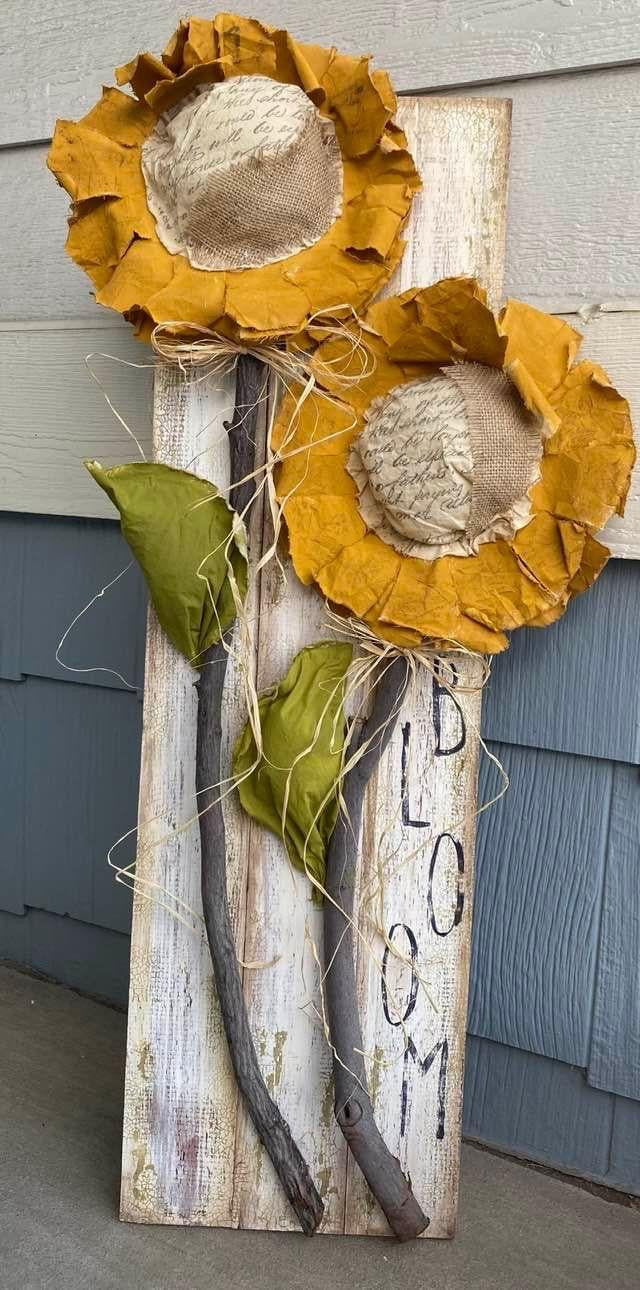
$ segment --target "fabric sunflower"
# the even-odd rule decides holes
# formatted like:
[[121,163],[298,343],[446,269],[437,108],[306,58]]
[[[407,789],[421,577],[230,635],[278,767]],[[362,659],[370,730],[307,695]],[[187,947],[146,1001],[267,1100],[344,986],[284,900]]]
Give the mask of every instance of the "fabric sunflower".
[[317,388],[294,415],[294,399],[285,399],[274,433],[273,447],[282,457],[276,486],[287,522],[292,559],[299,577],[370,626],[380,636],[401,646],[458,644],[479,652],[496,653],[508,647],[507,632],[524,624],[542,626],[559,619],[571,597],[587,588],[601,571],[610,553],[594,536],[615,512],[622,514],[635,455],[628,405],[599,366],[587,360],[573,365],[582,338],[567,322],[512,300],[497,318],[487,306],[485,292],[473,279],[460,276],[377,303],[367,313],[362,326],[375,360],[360,381],[345,382],[360,360],[347,340],[331,339],[318,346],[315,371],[330,397]]
[[124,314],[146,339],[156,323],[204,325],[234,339],[263,340],[299,331],[316,312],[344,304],[357,311],[379,291],[399,261],[403,247],[401,232],[420,182],[403,134],[392,121],[397,101],[386,72],[370,70],[369,59],[297,42],[288,32],[224,12],[211,19],[183,20],[160,58],[145,52],[116,72],[118,85],[129,85],[134,95],[105,87],[101,101],[79,122],[59,120],[47,162],[73,201],[67,252],[91,276],[98,302]]

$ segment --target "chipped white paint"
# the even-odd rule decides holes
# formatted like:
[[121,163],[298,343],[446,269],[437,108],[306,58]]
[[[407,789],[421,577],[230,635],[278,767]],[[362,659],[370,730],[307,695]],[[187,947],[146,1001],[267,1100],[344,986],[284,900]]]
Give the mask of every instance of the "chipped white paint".
[[[122,1173],[121,1216],[131,1221],[188,1223],[231,1222],[234,1175],[234,1150],[236,1094],[213,983],[210,961],[201,925],[192,931],[141,893],[170,892],[177,910],[189,920],[186,909],[201,914],[199,833],[196,819],[195,779],[196,673],[167,640],[151,610],[147,638],[137,872],[141,885],[134,903]],[[176,373],[161,370],[157,376],[154,415],[155,458],[181,468],[191,467],[225,487],[228,482],[228,454],[223,423],[233,408],[233,383],[216,381],[216,392]],[[226,800],[228,893],[240,948],[244,929],[247,846],[247,826],[234,797]],[[237,667],[230,661],[224,709],[225,763],[242,721],[242,704]]]
[[[417,969],[427,980],[432,1003],[420,988],[406,1025],[421,1061],[447,1037],[449,1062],[445,1074],[437,1056],[424,1074],[417,1060],[407,1065],[404,1124],[402,1114],[403,1046],[402,1029],[386,1021],[379,974],[362,946],[358,954],[359,989],[377,1113],[389,1144],[409,1167],[416,1192],[432,1219],[427,1235],[451,1235],[455,1215],[470,926],[479,695],[466,698],[466,747],[438,757],[459,742],[461,713],[451,699],[438,692],[434,718],[431,675],[424,674],[403,706],[400,723],[365,805],[363,883],[371,884],[374,860],[392,846],[395,863],[420,844],[416,859],[386,877],[381,908],[385,926],[400,922],[410,927],[417,943]],[[134,907],[122,1203],[122,1216],[139,1221],[288,1228],[294,1225],[272,1170],[236,1097],[220,1026],[205,943],[162,911],[137,898]],[[246,962],[278,960],[273,967],[245,970],[245,986],[251,1025],[266,1077],[304,1152],[327,1204],[324,1231],[381,1231],[385,1224],[351,1167],[332,1113],[331,1056],[317,1019],[321,1004],[313,943],[321,954],[321,920],[303,878],[289,870],[283,849],[272,836],[242,819],[230,801],[227,812],[229,878],[240,954]],[[507,106],[500,102],[405,100],[400,113],[427,185],[412,218],[407,255],[393,290],[428,282],[451,272],[477,273],[499,296],[504,255],[505,205],[509,127]],[[167,819],[143,830],[147,842],[192,816],[195,732],[194,675],[168,646],[151,615],[148,643],[140,820],[163,810]],[[157,458],[182,465],[204,450],[198,469],[218,480],[226,467],[219,432],[227,398],[160,373],[157,385],[154,441]],[[297,650],[323,632],[323,603],[289,572],[285,587],[272,564],[260,581],[257,676],[259,689],[281,675]],[[139,872],[198,908],[199,841],[194,824],[154,850],[142,845]],[[456,845],[444,840],[433,862],[437,836],[448,831],[465,848],[464,907],[446,938],[432,930],[452,923],[460,891]],[[237,677],[229,673],[225,702],[227,749],[242,717]],[[409,739],[406,812],[411,818],[402,822],[402,742]],[[387,1010],[403,992],[392,960],[388,966]],[[252,553],[260,549],[261,521],[255,516]],[[364,935],[371,939],[369,906],[362,910]],[[414,827],[412,812],[430,827]],[[460,667],[460,685],[471,670]]]

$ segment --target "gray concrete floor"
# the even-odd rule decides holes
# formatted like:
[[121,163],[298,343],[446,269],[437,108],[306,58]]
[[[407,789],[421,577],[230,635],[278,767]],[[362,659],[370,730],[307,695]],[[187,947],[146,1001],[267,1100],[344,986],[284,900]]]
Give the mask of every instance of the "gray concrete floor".
[[421,1290],[425,1286],[451,1290],[640,1290],[640,1213],[597,1197],[558,1179],[470,1147],[464,1148],[458,1236],[453,1242],[422,1241],[405,1247],[380,1239],[318,1237],[311,1241],[298,1235],[124,1225],[117,1218],[125,1020],[121,1014],[63,988],[0,967],[0,1209],[0,1286],[5,1290],[210,1290],[218,1286],[235,1290]]

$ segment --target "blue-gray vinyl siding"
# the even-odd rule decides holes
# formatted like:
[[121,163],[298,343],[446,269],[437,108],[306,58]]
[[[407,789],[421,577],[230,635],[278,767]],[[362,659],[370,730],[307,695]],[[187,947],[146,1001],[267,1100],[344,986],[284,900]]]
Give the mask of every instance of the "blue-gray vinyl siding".
[[[612,561],[594,589],[552,629],[518,632],[508,653],[495,660],[484,707],[484,735],[510,775],[510,792],[479,819],[476,898],[464,1128],[476,1140],[640,1195],[640,756],[638,686],[640,565]],[[0,514],[3,574],[0,583],[0,782],[2,786],[0,873],[0,957],[25,964],[83,990],[124,1004],[127,992],[130,894],[114,881],[105,859],[110,844],[136,823],[146,598],[138,569],[132,566],[77,622],[60,655],[69,668],[110,670],[68,671],[55,660],[58,643],[75,614],[131,561],[127,548],[112,522]],[[481,801],[495,795],[496,769],[483,757],[480,785]],[[132,839],[117,856],[122,864],[133,857]]]

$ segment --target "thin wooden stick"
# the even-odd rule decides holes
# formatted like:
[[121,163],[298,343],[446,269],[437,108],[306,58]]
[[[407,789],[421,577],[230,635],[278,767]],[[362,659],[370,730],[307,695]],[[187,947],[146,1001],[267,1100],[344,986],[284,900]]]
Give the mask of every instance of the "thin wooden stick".
[[[196,783],[200,813],[201,873],[203,908],[219,1003],[237,1083],[254,1126],[267,1151],[304,1232],[312,1236],[322,1218],[324,1207],[305,1161],[291,1135],[291,1131],[268,1092],[260,1068],[250,1030],[234,942],[227,895],[225,825],[217,785],[221,779],[222,699],[228,654],[221,641],[206,652],[197,688],[199,697],[197,724]],[[238,358],[235,408],[232,421],[227,427],[230,440],[230,483],[235,484],[253,471],[259,401],[267,377],[262,362],[246,354]],[[254,480],[249,480],[231,491],[230,501],[238,512],[245,511],[254,493]]]
[[371,715],[363,725],[355,746],[350,745],[350,754],[371,738],[372,744],[347,774],[342,786],[345,814],[340,815],[328,849],[325,885],[331,899],[324,898],[324,942],[327,1016],[334,1053],[335,1116],[350,1149],[397,1238],[403,1242],[418,1236],[429,1224],[396,1157],[388,1149],[376,1125],[368,1091],[357,997],[351,920],[353,915],[358,847],[363,801],[368,781],[391,736],[408,679],[407,661],[399,655],[388,667],[376,687]]

